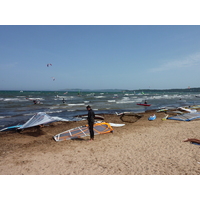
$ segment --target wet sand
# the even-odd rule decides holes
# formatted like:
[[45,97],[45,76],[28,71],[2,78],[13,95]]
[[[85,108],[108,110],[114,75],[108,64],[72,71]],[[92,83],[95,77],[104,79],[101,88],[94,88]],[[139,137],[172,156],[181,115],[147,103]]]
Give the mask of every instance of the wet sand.
[[[143,114],[142,118],[135,122],[132,116],[127,117],[126,122],[122,121],[118,115],[104,115],[105,122],[120,123],[125,123],[124,127],[114,127],[114,132],[112,133],[95,136],[94,142],[88,142],[89,138],[87,137],[81,139],[56,142],[52,137],[61,132],[78,126],[85,125],[88,121],[70,122],[54,122],[42,128],[36,127],[26,129],[20,133],[14,132],[0,132],[0,174],[3,175],[200,175],[200,146],[182,141],[188,138],[195,138],[200,139],[200,120],[195,120],[188,122],[172,120],[160,120],[166,115],[163,113],[158,113],[152,111]],[[148,117],[154,112],[158,118],[153,121],[148,121]]]

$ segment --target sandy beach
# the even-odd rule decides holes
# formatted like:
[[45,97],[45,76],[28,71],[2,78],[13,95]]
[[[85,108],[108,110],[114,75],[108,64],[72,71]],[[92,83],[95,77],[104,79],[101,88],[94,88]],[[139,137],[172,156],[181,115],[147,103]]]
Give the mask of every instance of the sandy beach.
[[[200,146],[182,141],[188,138],[195,138],[200,139],[200,120],[195,120],[188,122],[173,120],[160,120],[166,115],[162,113],[151,112],[144,113],[142,118],[135,122],[123,122],[118,115],[104,115],[105,122],[120,123],[125,123],[124,127],[114,127],[114,132],[108,134],[96,135],[94,142],[88,142],[88,137],[81,139],[56,142],[52,137],[61,132],[78,126],[85,125],[88,121],[70,122],[54,122],[42,128],[36,127],[25,129],[21,133],[13,132],[0,132],[0,174],[3,175],[200,175]],[[148,121],[148,117],[154,113],[156,113],[157,119],[153,121]]]

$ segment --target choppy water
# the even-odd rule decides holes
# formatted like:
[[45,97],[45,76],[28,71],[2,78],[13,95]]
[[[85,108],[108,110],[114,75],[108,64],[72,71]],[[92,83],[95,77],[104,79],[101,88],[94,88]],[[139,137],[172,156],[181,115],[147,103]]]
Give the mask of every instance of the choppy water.
[[[182,92],[176,93],[163,90],[162,92],[157,92],[157,93],[149,91],[149,92],[144,94],[135,92],[81,92],[81,95],[78,95],[77,92],[70,92],[34,91],[0,91],[0,128],[13,125],[22,124],[32,117],[35,113],[40,112],[45,112],[51,116],[55,116],[63,118],[73,120],[74,116],[87,114],[86,106],[90,104],[96,114],[101,114],[105,113],[114,114],[115,112],[119,112],[130,111],[138,113],[143,112],[146,110],[151,110],[158,109],[162,107],[174,107],[194,105],[200,105],[200,98],[195,97],[195,95],[200,95],[193,92]],[[146,99],[151,106],[147,107],[138,106],[137,104],[145,101]],[[33,99],[38,98],[42,104],[33,104]],[[66,103],[62,103],[63,97]]]

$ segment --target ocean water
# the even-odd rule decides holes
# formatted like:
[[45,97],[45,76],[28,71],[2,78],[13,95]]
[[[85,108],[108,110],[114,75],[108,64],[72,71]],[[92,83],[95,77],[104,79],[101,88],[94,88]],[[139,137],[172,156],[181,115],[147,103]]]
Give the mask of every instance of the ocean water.
[[[75,117],[79,115],[83,115],[87,114],[86,106],[90,105],[95,112],[95,114],[115,114],[115,112],[122,112],[129,111],[137,113],[141,113],[147,110],[153,110],[158,109],[164,107],[175,108],[181,106],[200,105],[200,98],[194,97],[199,94],[192,92],[171,92],[167,90],[164,90],[161,92],[150,91],[148,93],[130,92],[131,91],[119,92],[120,91],[114,92],[82,92],[79,95],[78,92],[52,91],[0,91],[0,129],[4,127],[21,124],[23,124],[35,114],[38,112],[45,112],[51,116],[59,117],[71,120],[75,120]],[[148,107],[138,106],[137,103],[142,103],[146,100],[151,106]],[[37,99],[42,103],[40,104],[34,104],[32,100]],[[63,98],[66,101],[63,104]]]

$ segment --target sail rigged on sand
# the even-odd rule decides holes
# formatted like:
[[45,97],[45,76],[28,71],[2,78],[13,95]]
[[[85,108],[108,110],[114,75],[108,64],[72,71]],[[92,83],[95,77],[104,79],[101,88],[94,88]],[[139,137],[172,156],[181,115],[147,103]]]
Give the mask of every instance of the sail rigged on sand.
[[[40,125],[49,123],[57,121],[69,121],[68,119],[64,119],[59,117],[52,117],[48,115],[44,112],[39,112],[36,114],[31,118],[24,124],[19,128],[17,129],[22,129],[31,127]],[[77,122],[79,120],[80,122],[80,119],[77,118]]]
[[83,118],[75,117],[68,119],[66,119],[58,117],[52,117],[48,115],[44,112],[39,112],[36,114],[28,120],[25,124],[21,125],[19,125],[8,127],[5,128],[0,130],[0,132],[3,131],[11,130],[22,129],[36,126],[49,123],[59,121],[79,121],[84,120]]
[[[86,126],[84,126],[76,127],[76,128],[65,131],[54,136],[55,141],[60,141],[74,139],[83,137],[91,135],[90,134],[89,129],[87,124]],[[103,122],[101,123],[95,123],[94,126],[94,135],[109,133],[110,133],[114,130],[113,129],[109,123]]]
[[18,129],[22,129],[30,127],[37,126],[43,124],[49,123],[54,121],[56,120],[52,117],[48,115],[44,112],[38,112],[23,125]]
[[188,113],[184,114],[171,117],[166,118],[168,119],[175,120],[185,121],[189,121],[200,118],[200,112],[195,112],[193,113]]

